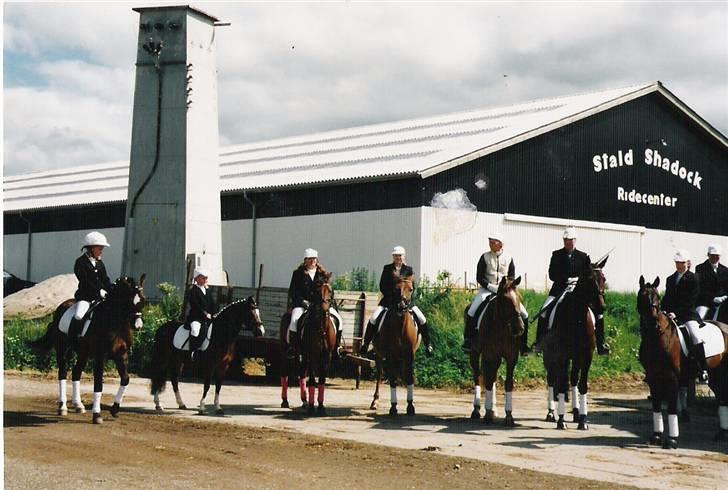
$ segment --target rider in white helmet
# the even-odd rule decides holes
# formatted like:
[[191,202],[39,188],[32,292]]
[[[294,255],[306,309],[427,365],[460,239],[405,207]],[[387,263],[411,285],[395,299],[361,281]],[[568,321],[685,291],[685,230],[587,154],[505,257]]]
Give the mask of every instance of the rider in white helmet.
[[702,319],[711,319],[715,320],[718,312],[718,308],[728,299],[728,268],[720,263],[721,251],[719,245],[713,244],[708,247],[707,254],[707,260],[696,266],[695,271],[700,287],[700,291],[697,304],[697,312]]
[[83,254],[75,260],[74,272],[79,282],[77,290],[74,296],[76,300],[76,312],[69,328],[69,337],[77,337],[81,332],[82,320],[86,315],[92,303],[103,300],[112,286],[107,274],[106,269],[101,259],[104,247],[110,246],[105,236],[96,230],[87,234],[84,238],[82,246]]
[[193,274],[193,284],[188,290],[186,294],[186,301],[188,309],[185,321],[190,330],[189,346],[192,360],[194,360],[203,342],[207,332],[201,327],[209,325],[216,310],[216,305],[211,293],[208,292],[208,279],[209,273],[202,267],[196,267]]
[[[374,336],[378,330],[377,326],[380,320],[380,316],[385,310],[395,306],[394,292],[396,284],[395,278],[395,274],[401,277],[410,277],[414,275],[413,269],[405,263],[405,256],[406,252],[403,246],[395,246],[392,251],[392,263],[385,265],[380,278],[380,291],[383,296],[378,306],[372,315],[366,327],[365,335],[363,341],[360,351],[362,355],[365,355]],[[417,324],[419,332],[421,333],[426,355],[431,356],[433,352],[430,339],[429,328],[425,316],[415,304],[414,306],[414,298],[410,304],[410,309]],[[413,284],[413,299],[415,289]]]

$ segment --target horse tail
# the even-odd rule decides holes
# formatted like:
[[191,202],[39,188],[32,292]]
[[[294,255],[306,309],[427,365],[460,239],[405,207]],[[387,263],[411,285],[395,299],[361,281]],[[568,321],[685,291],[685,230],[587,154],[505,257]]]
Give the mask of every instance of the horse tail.
[[47,329],[44,335],[36,340],[30,341],[26,341],[26,345],[34,351],[40,354],[44,354],[48,352],[54,345],[54,326],[57,325],[55,319],[48,324]]
[[152,350],[151,363],[151,394],[153,395],[161,393],[165,390],[166,386],[170,346],[171,341],[170,330],[171,328],[169,324],[164,324],[156,331]]

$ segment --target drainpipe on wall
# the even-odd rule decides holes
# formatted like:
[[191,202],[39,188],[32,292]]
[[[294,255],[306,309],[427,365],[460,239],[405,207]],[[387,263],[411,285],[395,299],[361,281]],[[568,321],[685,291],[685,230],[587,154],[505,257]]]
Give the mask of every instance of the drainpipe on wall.
[[30,220],[25,218],[20,211],[19,216],[27,225],[27,241],[26,264],[26,269],[25,280],[30,281],[31,263],[32,237],[32,225]]
[[247,193],[244,189],[243,194],[244,199],[250,204],[252,211],[252,234],[251,273],[251,287],[255,287],[256,283],[255,279],[256,277],[255,269],[256,267],[256,242],[257,228],[256,207],[255,203],[248,197]]

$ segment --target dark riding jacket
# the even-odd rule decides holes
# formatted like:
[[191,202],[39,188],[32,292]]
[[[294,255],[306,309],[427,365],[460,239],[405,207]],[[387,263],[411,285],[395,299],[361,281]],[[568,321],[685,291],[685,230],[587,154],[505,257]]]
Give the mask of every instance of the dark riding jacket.
[[186,316],[185,323],[188,327],[193,321],[197,321],[204,325],[210,322],[206,315],[208,314],[213,315],[217,312],[215,302],[210,291],[203,292],[197,285],[192,285],[188,290],[186,294],[186,299],[188,307],[188,311]]
[[84,253],[75,261],[74,268],[74,272],[79,282],[77,290],[74,296],[76,300],[83,300],[91,302],[101,299],[100,290],[103,289],[110,293],[111,284],[104,265],[101,260],[96,260],[96,264],[93,265],[88,255]]
[[[379,289],[383,296],[378,305],[388,308],[392,307],[395,300],[396,279],[394,275],[396,270],[393,262],[384,266],[380,279]],[[405,264],[403,264],[399,272],[399,277],[410,277],[414,275],[413,268]],[[411,305],[414,305],[414,293],[415,287],[413,282],[413,292]]]
[[728,267],[719,263],[716,273],[708,260],[696,266],[695,272],[699,283],[699,296],[697,302],[698,306],[714,307],[713,298],[721,296],[728,295]]
[[695,309],[699,293],[699,286],[697,276],[690,271],[686,271],[677,285],[676,283],[678,274],[677,271],[666,278],[666,291],[662,301],[662,310],[676,315],[676,320],[679,325],[691,320],[701,321]]
[[293,272],[289,288],[289,296],[291,300],[292,307],[304,307],[304,300],[310,303],[314,301],[316,292],[315,289],[315,283],[318,281],[325,282],[327,279],[325,270],[317,264],[315,274],[313,280],[306,271],[304,265],[300,266]]
[[588,277],[591,273],[591,262],[590,258],[586,253],[576,249],[572,251],[571,255],[563,248],[552,252],[549,268],[549,277],[553,283],[552,287],[549,292],[549,296],[559,297],[567,287],[567,282],[569,277]]

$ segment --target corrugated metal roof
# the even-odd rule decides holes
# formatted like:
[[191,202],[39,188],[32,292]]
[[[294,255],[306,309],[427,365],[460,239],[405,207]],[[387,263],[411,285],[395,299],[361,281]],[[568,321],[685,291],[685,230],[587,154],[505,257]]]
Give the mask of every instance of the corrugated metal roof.
[[[658,90],[727,146],[726,138],[656,82],[613,90],[543,100],[493,109],[479,110],[325,132],[246,144],[222,147],[220,153],[221,192],[298,187],[330,183],[416,176],[426,177],[590,115]],[[5,177],[4,182],[4,205],[6,211],[120,201],[127,198],[128,161]]]

